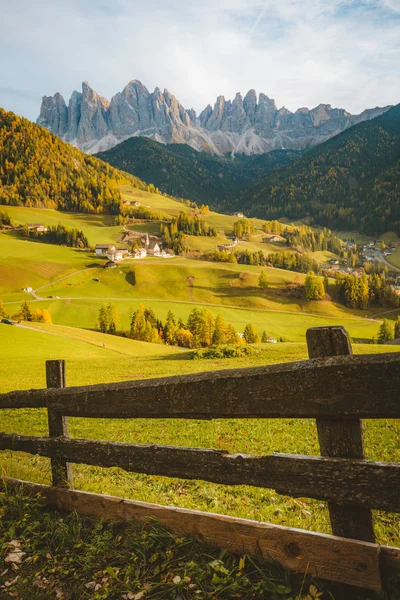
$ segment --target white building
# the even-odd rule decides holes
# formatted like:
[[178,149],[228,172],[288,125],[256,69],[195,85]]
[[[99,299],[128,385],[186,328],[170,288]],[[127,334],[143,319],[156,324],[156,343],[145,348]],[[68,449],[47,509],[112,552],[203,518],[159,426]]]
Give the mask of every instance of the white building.
[[95,247],[95,254],[99,256],[108,256],[109,254],[113,254],[116,250],[116,246],[113,244],[97,244]]
[[134,250],[132,255],[134,259],[141,259],[146,257],[147,256],[147,252],[146,248],[140,248]]
[[114,262],[118,262],[123,260],[128,256],[129,252],[127,248],[115,248],[114,246],[114,251],[106,254],[106,255],[108,259]]
[[153,241],[151,242],[150,242],[147,249],[147,253],[150,255],[156,256],[160,256],[161,254],[161,252],[160,247],[158,243]]

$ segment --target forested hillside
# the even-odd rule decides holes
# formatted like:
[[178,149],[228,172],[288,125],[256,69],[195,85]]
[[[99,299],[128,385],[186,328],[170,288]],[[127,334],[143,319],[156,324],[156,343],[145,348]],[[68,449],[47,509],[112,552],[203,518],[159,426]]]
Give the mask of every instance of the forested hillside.
[[310,223],[327,226],[333,229],[359,230],[369,234],[379,234],[389,230],[400,234],[400,104],[378,118],[356,125],[305,154],[292,164],[263,178],[251,185],[234,200],[224,204],[225,210],[240,209],[252,215],[271,219],[285,216],[291,219],[309,217]]
[[85,154],[69,145],[43,128],[0,108],[0,204],[52,208],[71,211],[80,211],[89,213],[118,212],[118,207],[121,197],[118,188],[118,184],[127,183],[141,189],[146,189],[146,185],[137,178],[121,172],[96,158]]
[[205,152],[198,152],[186,144],[173,144],[165,145],[143,137],[133,137],[105,152],[99,153],[98,157],[116,167],[152,183],[162,191],[175,196],[209,204],[216,208],[225,200],[237,195],[241,189],[250,183],[283,166],[289,164],[301,154],[297,151],[279,150],[256,156],[219,157]]

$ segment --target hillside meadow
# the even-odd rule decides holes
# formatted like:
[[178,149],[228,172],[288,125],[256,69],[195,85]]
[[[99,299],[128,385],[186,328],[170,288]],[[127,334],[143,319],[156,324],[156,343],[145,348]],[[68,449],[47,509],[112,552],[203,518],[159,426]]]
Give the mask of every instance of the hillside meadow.
[[[41,223],[48,226],[55,226],[61,222],[64,226],[82,230],[92,246],[99,243],[114,243],[119,240],[123,231],[123,227],[114,225],[114,216],[106,214],[89,214],[74,212],[65,212],[49,209],[8,206],[3,208],[9,215],[14,225],[23,225],[27,223]],[[199,216],[199,218],[218,230],[217,237],[197,236],[186,236],[186,243],[191,253],[202,253],[215,250],[218,245],[228,243],[233,233],[233,223],[239,219],[234,216],[211,212]],[[127,202],[138,201],[142,207],[148,208],[159,215],[161,219],[168,220],[179,215],[180,212],[188,212],[189,208],[184,204],[171,198],[137,189],[127,185],[120,187],[122,198]],[[262,231],[263,220],[254,218],[250,219],[253,224],[255,231],[248,241],[240,241],[237,250],[247,250],[252,252],[261,250],[265,253],[289,250],[284,244],[263,242],[265,235]],[[158,235],[160,231],[160,221],[147,221],[125,226],[128,229]],[[309,254],[319,263],[325,262],[334,255],[328,252],[316,252]]]
[[[376,337],[380,322],[366,318],[366,312],[352,310],[330,301],[307,302],[303,299],[289,295],[288,285],[304,283],[304,274],[272,268],[267,269],[269,288],[263,291],[257,286],[261,268],[256,266],[209,262],[180,257],[169,259],[150,257],[141,261],[127,260],[114,269],[105,269],[101,266],[105,261],[88,252],[19,238],[4,232],[0,234],[0,298],[4,301],[7,314],[14,315],[22,301],[27,300],[31,305],[49,309],[54,323],[92,329],[96,328],[98,312],[102,304],[112,302],[119,311],[121,329],[129,328],[131,313],[142,303],[152,308],[164,320],[169,309],[185,321],[195,305],[209,308],[216,314],[220,314],[241,333],[247,323],[252,322],[261,334],[265,329],[270,336],[294,342],[304,341],[305,330],[309,327],[334,323],[346,326],[354,340],[366,341]],[[39,302],[21,290],[28,285],[36,291]]]
[[[243,358],[219,360],[191,360],[190,352],[118,338],[74,328],[34,324],[35,330],[0,325],[0,391],[45,387],[45,359],[66,359],[68,385],[77,385],[165,376],[220,369],[245,367],[305,359],[308,353],[305,344],[260,345],[256,354]],[[73,468],[76,488],[159,503],[234,515],[324,532],[330,532],[328,512],[324,503],[305,499],[294,499],[279,495],[272,491],[243,486],[230,487],[203,482],[182,480],[128,473],[118,468],[105,469],[76,464]],[[149,443],[221,449],[231,452],[262,454],[275,452],[319,454],[314,420],[255,420],[216,419],[211,422],[155,419],[116,420],[70,418],[70,437],[137,443]],[[398,443],[399,429],[396,422],[382,421],[366,421],[365,428],[366,454],[371,460],[400,461],[400,452]],[[1,454],[1,470],[4,475],[45,483],[51,480],[48,459],[5,451]],[[44,410],[23,409],[19,411],[2,410],[2,427],[3,431],[31,435],[47,435],[47,416]],[[400,534],[400,517],[376,513],[376,527],[379,543],[395,544]],[[389,347],[354,344],[355,353],[385,352]]]

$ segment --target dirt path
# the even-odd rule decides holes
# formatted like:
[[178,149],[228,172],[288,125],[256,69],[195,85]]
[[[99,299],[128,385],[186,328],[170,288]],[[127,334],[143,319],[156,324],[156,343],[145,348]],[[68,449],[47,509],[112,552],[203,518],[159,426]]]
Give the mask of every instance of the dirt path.
[[62,281],[74,276],[77,274],[84,272],[90,269],[92,269],[95,267],[86,267],[86,268],[75,271],[72,273],[54,281],[46,284],[37,288],[31,292],[31,295],[37,300],[43,300],[48,299],[37,295],[38,291]]
[[389,262],[381,252],[378,254],[379,258],[379,262],[383,262],[386,265],[393,271],[400,272],[400,269],[394,265]]

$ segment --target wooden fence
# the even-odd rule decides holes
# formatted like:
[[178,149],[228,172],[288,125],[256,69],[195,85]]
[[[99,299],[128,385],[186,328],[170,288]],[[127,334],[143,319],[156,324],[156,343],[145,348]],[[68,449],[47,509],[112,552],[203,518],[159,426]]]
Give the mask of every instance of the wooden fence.
[[[400,353],[353,356],[347,333],[341,326],[308,329],[307,340],[310,360],[262,367],[220,371],[193,375],[80,387],[66,387],[64,361],[46,361],[47,389],[11,392],[0,396],[0,409],[48,408],[49,438],[0,433],[0,450],[22,451],[51,458],[53,488],[24,482],[29,489],[39,489],[58,508],[75,509],[85,514],[113,518],[125,517],[146,518],[154,516],[174,531],[198,535],[215,544],[239,552],[258,554],[277,561],[287,568],[331,580],[377,590],[400,572],[400,548],[384,547],[376,545],[371,509],[400,513],[400,464],[364,460],[362,419],[400,418]],[[229,485],[243,484],[273,489],[282,494],[328,501],[333,536],[325,535],[234,518],[119,499],[72,490],[71,462],[106,467],[121,467],[127,471],[209,481]],[[316,418],[321,456],[278,454],[255,456],[213,450],[155,445],[139,445],[68,438],[68,416],[106,418],[174,418],[197,419],[230,418]],[[10,486],[23,483],[8,479]]]

